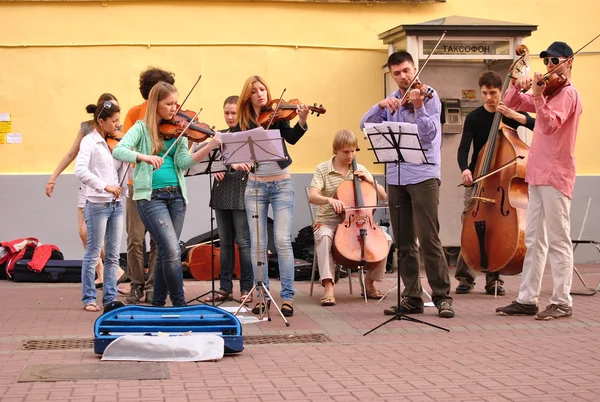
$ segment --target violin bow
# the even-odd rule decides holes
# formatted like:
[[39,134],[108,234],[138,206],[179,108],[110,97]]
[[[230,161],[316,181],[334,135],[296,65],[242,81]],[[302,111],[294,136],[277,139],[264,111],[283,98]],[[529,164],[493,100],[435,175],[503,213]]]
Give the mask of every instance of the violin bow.
[[[423,64],[423,66],[419,68],[419,70],[413,79],[408,87],[409,88],[411,88],[414,83],[418,78],[420,74],[427,64],[431,57],[437,49],[439,45],[445,36],[447,32],[448,31],[444,31],[436,44],[428,56]],[[408,89],[404,94],[400,101],[401,104],[404,103],[410,91]]]
[[[596,40],[600,35],[599,33],[598,35],[584,45],[570,56],[560,62],[553,68],[545,74],[544,73],[543,78],[547,78],[548,77],[560,67],[565,63],[572,59],[580,52],[586,47]],[[537,85],[542,87],[543,83],[544,82],[538,82]]]
[[283,101],[283,96],[286,91],[286,88],[284,88],[279,99],[279,101],[276,106],[270,119],[268,124],[265,128],[265,130],[268,130],[272,123],[279,109],[281,104]]
[[202,77],[202,74],[200,74],[196,81],[186,96],[181,104],[177,110],[175,114],[176,117],[179,112],[180,112],[183,106],[195,88]]

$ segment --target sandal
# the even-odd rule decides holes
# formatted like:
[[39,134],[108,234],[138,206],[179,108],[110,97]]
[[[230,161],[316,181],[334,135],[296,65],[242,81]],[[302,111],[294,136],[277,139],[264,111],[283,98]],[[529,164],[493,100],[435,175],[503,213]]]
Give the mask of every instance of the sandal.
[[211,296],[209,296],[203,300],[206,302],[223,302],[233,300],[233,295],[223,290],[220,290],[216,292]]
[[83,310],[89,312],[97,312],[101,310],[98,305],[94,302],[93,303],[89,303],[83,307]]
[[[248,304],[252,302],[252,295],[247,292],[242,292],[241,295],[240,301],[244,303],[244,304]],[[245,300],[243,299],[247,296],[248,296]]]
[[[383,293],[377,289],[370,289],[372,290],[367,290],[367,299],[381,299],[384,295],[384,293]],[[360,295],[364,297],[364,294],[362,294]]]
[[332,296],[323,296],[320,301],[321,306],[335,306],[336,304],[336,302],[334,296],[330,295]]
[[292,317],[294,312],[294,310],[291,299],[283,302],[281,307],[281,311],[284,317]]
[[262,309],[262,313],[270,309],[271,301],[272,300],[267,300],[266,306],[266,310],[265,307],[265,306],[262,302],[258,302],[254,307],[252,310],[252,313],[257,315],[260,314]]

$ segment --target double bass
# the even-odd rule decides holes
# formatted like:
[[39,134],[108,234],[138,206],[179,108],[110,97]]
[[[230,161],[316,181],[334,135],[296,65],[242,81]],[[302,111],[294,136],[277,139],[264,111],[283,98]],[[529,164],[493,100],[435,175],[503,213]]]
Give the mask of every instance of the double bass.
[[[377,191],[373,185],[361,180],[354,174],[354,180],[344,180],[338,187],[336,193],[336,198],[343,202],[345,209],[344,222],[339,224],[335,233],[332,246],[332,254],[335,261],[343,266],[353,268],[360,267],[366,270],[376,269],[387,257],[389,249],[387,240],[383,231],[375,222],[373,215],[373,206],[377,201]],[[356,158],[353,158],[351,170],[357,171]]]
[[[519,139],[517,131],[501,124],[502,114],[496,111],[486,145],[478,155],[474,173],[477,178],[474,185],[472,207],[466,212],[461,235],[461,250],[464,261],[470,268],[483,272],[495,272],[508,275],[521,273],[526,250],[525,239],[526,212],[528,201],[528,186],[525,180],[527,159],[529,152],[529,146]],[[503,97],[514,74],[525,66],[529,50],[523,45],[519,45],[516,50],[518,57],[509,69],[502,91]]]

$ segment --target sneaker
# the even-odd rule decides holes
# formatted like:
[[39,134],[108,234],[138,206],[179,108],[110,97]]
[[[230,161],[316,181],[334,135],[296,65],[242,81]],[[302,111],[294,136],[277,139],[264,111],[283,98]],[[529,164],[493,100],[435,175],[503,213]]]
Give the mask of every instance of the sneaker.
[[467,294],[471,291],[472,287],[472,285],[465,284],[461,284],[456,288],[455,293],[458,294]]
[[438,314],[440,317],[447,318],[453,318],[455,315],[455,313],[450,302],[448,301],[443,301],[437,306],[438,308]]
[[129,304],[135,304],[139,303],[143,296],[144,291],[142,285],[132,284],[131,285],[131,289],[129,294],[126,298],[126,303]]
[[491,295],[505,296],[505,290],[501,285],[495,286],[497,285],[492,285],[491,287],[486,289],[486,294]]
[[504,307],[500,307],[496,309],[496,313],[500,315],[535,315],[538,311],[538,306],[534,304],[524,304],[514,301],[509,305]]
[[550,320],[570,317],[572,314],[572,308],[564,304],[549,304],[545,310],[536,314],[535,319],[538,320]]
[[423,302],[421,301],[420,306],[412,300],[407,297],[402,297],[400,304],[400,309],[398,309],[398,306],[393,306],[389,309],[385,309],[384,312],[385,315],[395,315],[399,313],[402,314],[420,314],[424,312]]

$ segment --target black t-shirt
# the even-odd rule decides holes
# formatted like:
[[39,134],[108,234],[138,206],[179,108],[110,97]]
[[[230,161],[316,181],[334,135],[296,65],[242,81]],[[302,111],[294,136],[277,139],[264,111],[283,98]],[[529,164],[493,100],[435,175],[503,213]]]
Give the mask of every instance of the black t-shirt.
[[[473,173],[477,159],[479,153],[486,143],[493,123],[495,112],[488,112],[483,105],[476,109],[467,115],[463,128],[463,132],[458,150],[457,159],[461,172],[468,168]],[[532,131],[534,127],[535,119],[525,112],[518,112],[526,116],[526,123],[523,125]],[[515,129],[523,124],[509,118],[503,117],[502,122],[508,126]],[[468,161],[468,157],[471,144],[473,144],[473,153],[470,164]]]

